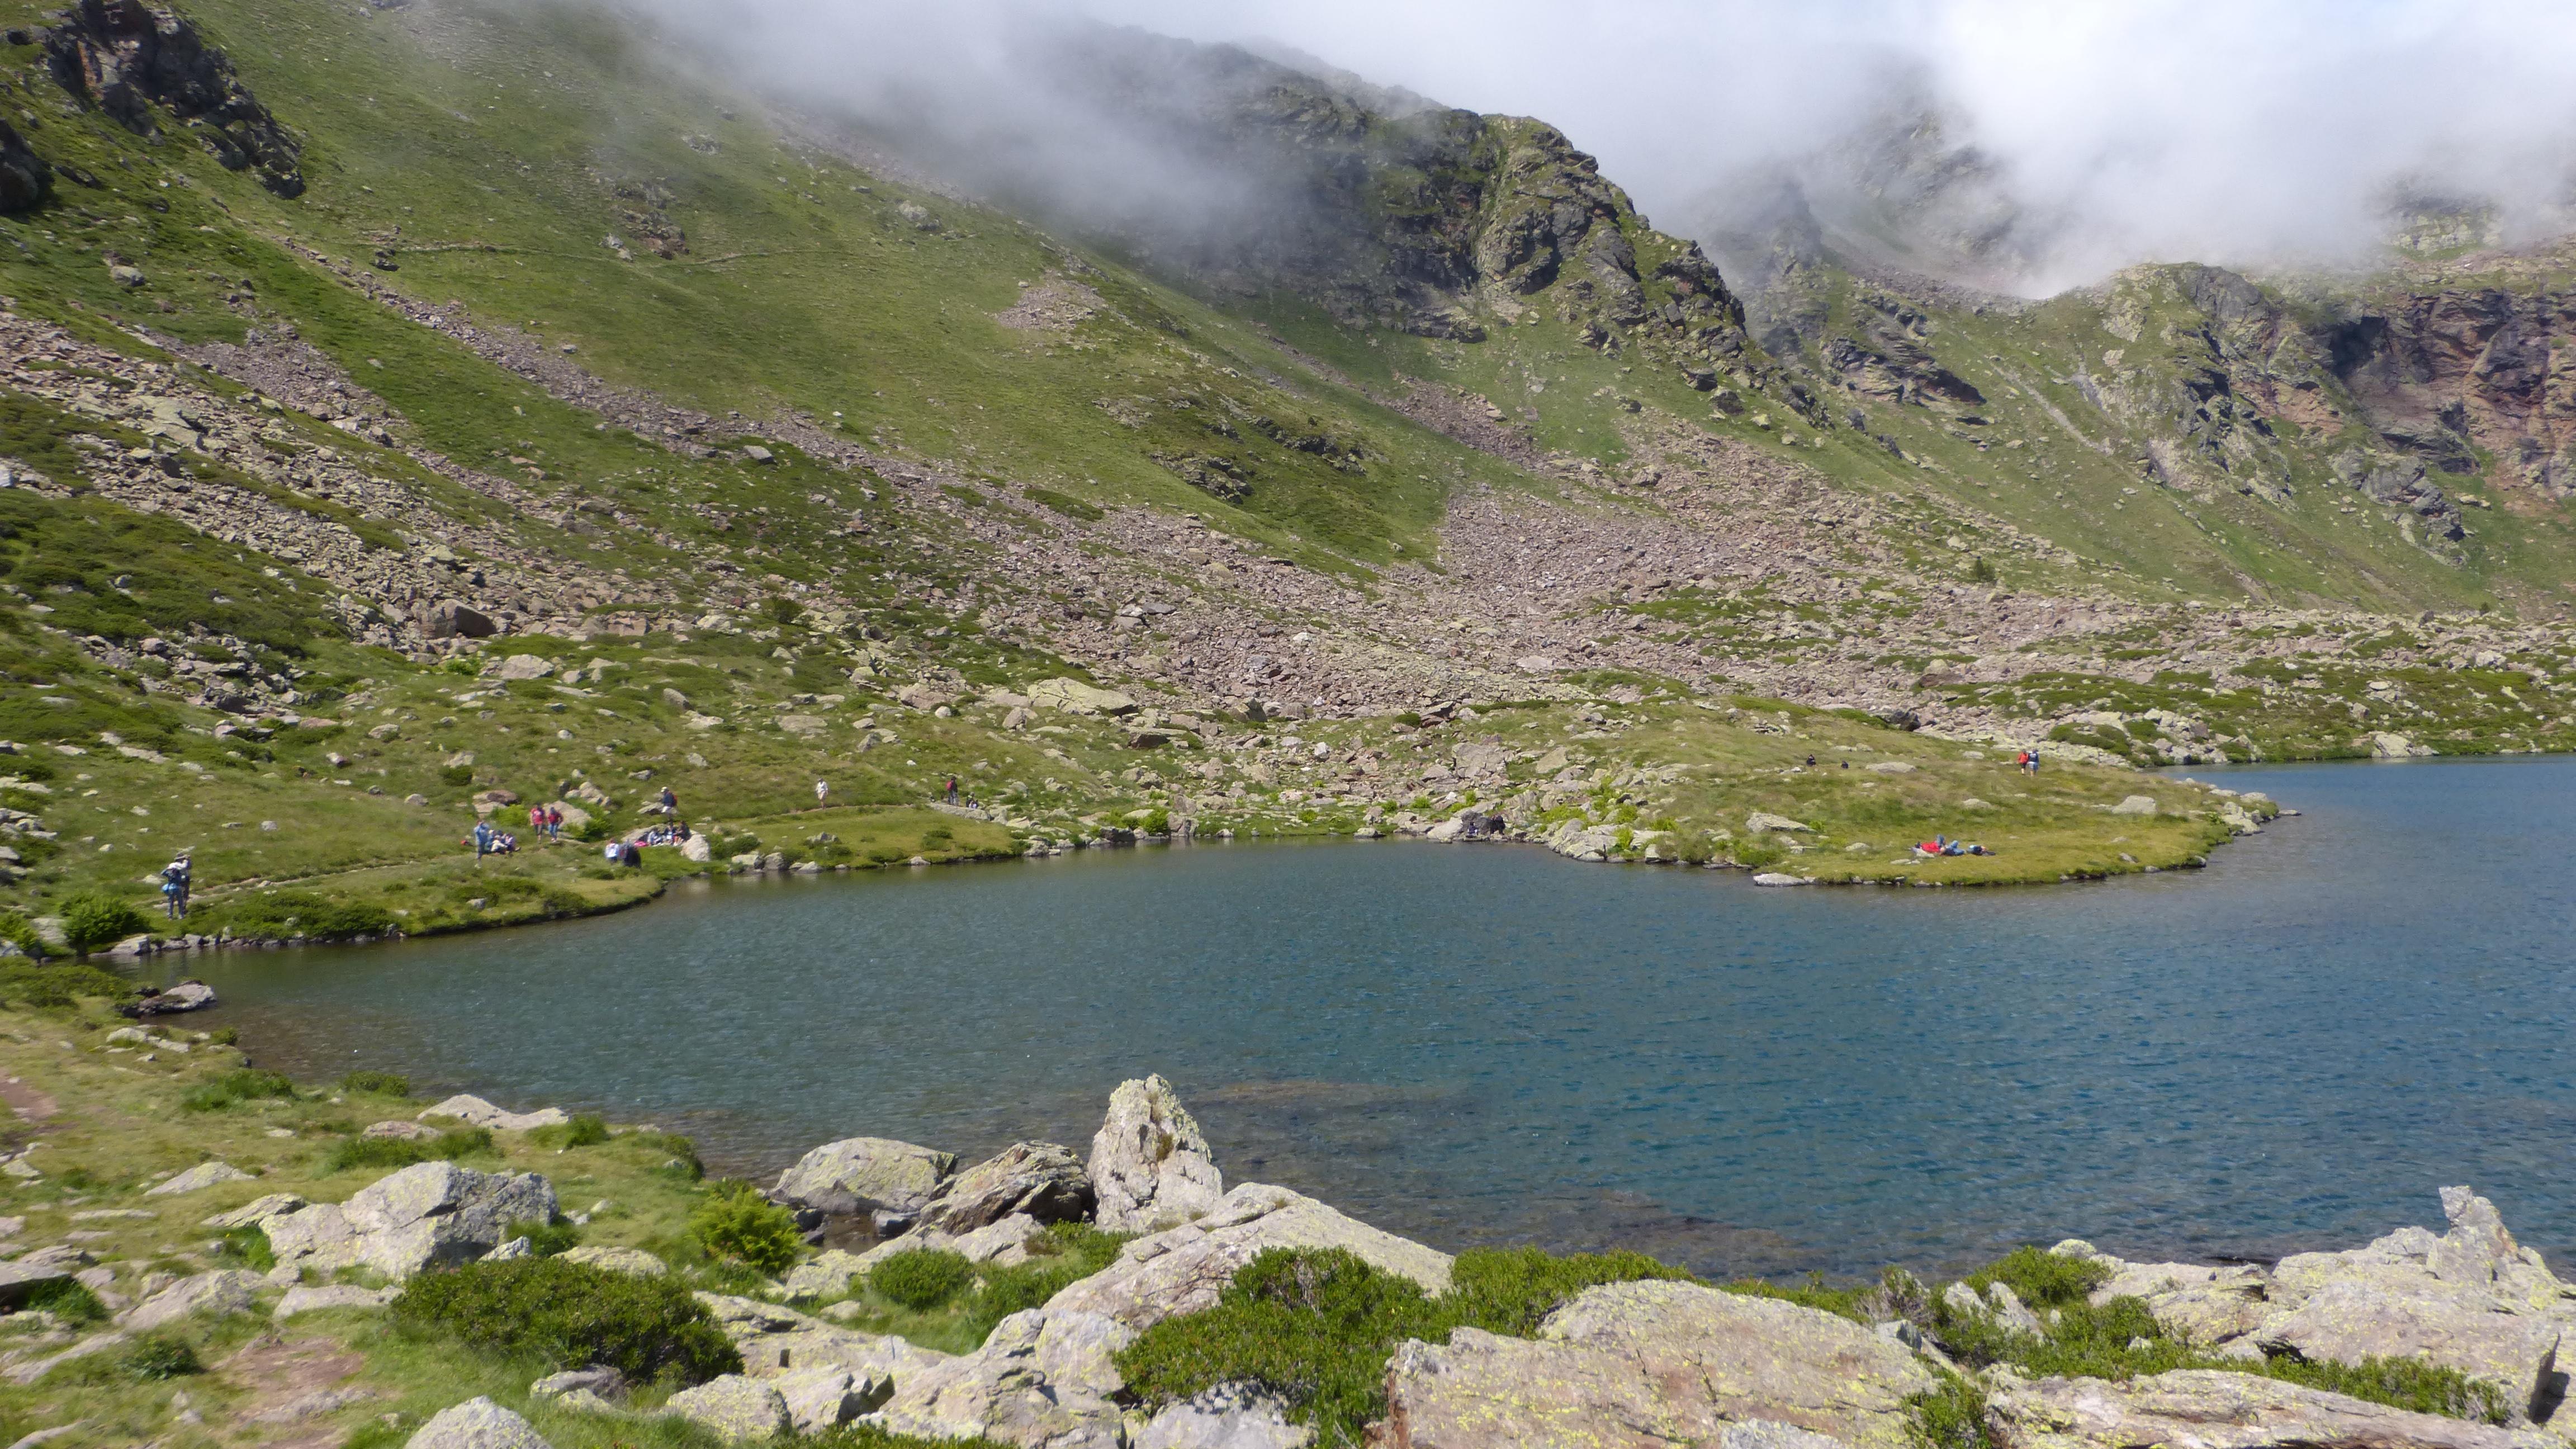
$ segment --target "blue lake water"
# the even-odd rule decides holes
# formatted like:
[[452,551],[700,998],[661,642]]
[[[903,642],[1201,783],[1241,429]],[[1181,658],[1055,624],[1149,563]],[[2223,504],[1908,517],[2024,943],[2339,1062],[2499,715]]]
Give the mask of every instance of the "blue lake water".
[[1212,846],[854,877],[703,885],[622,916],[400,946],[231,956],[203,968],[261,1063],[319,1077],[366,1065],[518,1105],[557,1104],[693,1132],[716,1165],[770,1172],[814,1142],[869,1133],[980,1153],[1026,1135],[1086,1146],[1110,1087],[1153,1070],[1175,1081],[1209,1133],[1229,1179],[1283,1182],[1434,1245],[1634,1246],[1715,1274],[1942,1268],[2074,1234],[2126,1255],[2267,1255],[2439,1220],[2436,1186],[2472,1182],[2555,1261],[2576,1246],[2576,1065],[2570,836],[2576,760],[2524,759],[2199,772],[2303,810],[2197,870],[2088,885],[1984,891],[1756,889],[1740,873],[1573,864],[1533,848],[1354,842]]

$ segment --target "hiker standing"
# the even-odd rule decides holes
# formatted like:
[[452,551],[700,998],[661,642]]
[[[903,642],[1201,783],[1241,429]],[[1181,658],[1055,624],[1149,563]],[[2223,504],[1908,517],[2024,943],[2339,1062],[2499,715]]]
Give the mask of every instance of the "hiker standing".
[[819,779],[815,782],[814,789],[817,810],[823,808],[828,794],[829,788],[828,782]]

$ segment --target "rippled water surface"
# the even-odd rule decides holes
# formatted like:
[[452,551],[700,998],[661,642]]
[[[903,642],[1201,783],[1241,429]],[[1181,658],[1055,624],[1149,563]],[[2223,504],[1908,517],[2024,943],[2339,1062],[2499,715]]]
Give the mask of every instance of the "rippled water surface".
[[2474,1182],[2544,1250],[2576,1248],[2570,856],[2576,761],[2531,760],[2225,771],[2305,811],[2197,871],[2086,886],[1998,891],[1756,890],[1738,873],[1575,865],[1531,848],[1378,843],[1208,846],[930,871],[689,888],[645,909],[595,920],[403,946],[224,958],[205,969],[262,1064],[320,1076],[364,1064],[517,1104],[553,1103],[691,1130],[715,1163],[770,1171],[813,1142],[865,1132],[981,1152],[1026,1135],[1084,1144],[1117,1080],[1158,1070],[1181,1086],[1230,1178],[1282,1182],[1442,1247],[1497,1241],[1636,1246],[1716,1273],[1952,1266],[2021,1241],[2082,1235],[2118,1252],[2252,1255],[2354,1240],[2438,1215],[2437,1184]]

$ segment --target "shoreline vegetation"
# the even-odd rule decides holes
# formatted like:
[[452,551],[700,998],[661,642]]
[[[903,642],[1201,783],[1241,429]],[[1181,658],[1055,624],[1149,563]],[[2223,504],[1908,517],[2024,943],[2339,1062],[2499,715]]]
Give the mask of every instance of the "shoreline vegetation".
[[2549,1352],[2576,1299],[2469,1189],[2444,1188],[2445,1233],[2407,1226],[2366,1246],[2254,1264],[2133,1263],[2078,1240],[2024,1246],[1971,1273],[1844,1283],[1713,1278],[1627,1251],[1441,1250],[1384,1233],[1284,1187],[1229,1181],[1176,1092],[1158,1077],[1120,1084],[1088,1149],[1025,1141],[973,1165],[935,1148],[861,1135],[815,1147],[768,1184],[707,1179],[686,1138],[554,1109],[516,1113],[468,1095],[431,1102],[379,1071],[308,1086],[259,1069],[238,1045],[164,1021],[130,1025],[76,992],[54,1005],[0,1008],[0,1071],[14,1119],[0,1169],[0,1437],[50,1431],[65,1449],[144,1443],[191,1449],[283,1424],[352,1449],[780,1443],[851,1446],[1443,1446],[1587,1442],[1621,1424],[1671,1440],[1851,1449],[2117,1449],[2222,1422],[2241,1449],[2335,1442],[2385,1449],[2531,1449],[2564,1442]]

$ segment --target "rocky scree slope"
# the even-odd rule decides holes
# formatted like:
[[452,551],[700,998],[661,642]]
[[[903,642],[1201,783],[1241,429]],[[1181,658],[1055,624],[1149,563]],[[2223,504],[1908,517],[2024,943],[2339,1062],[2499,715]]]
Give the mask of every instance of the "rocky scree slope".
[[[38,914],[81,885],[136,886],[118,851],[197,845],[206,889],[358,891],[374,930],[633,900],[649,878],[588,879],[552,855],[516,905],[471,889],[426,913],[392,895],[479,814],[555,800],[626,836],[661,783],[679,782],[690,819],[727,823],[723,859],[832,866],[951,855],[904,815],[900,843],[786,815],[820,775],[860,807],[914,803],[957,774],[1003,834],[962,854],[1197,829],[1432,831],[1472,815],[1587,857],[1755,862],[1949,832],[2002,769],[1990,746],[2043,748],[2073,766],[1980,819],[2024,879],[2188,862],[2233,826],[2218,796],[2161,802],[2162,835],[2137,835],[2119,762],[2547,747],[2569,727],[2556,634],[2467,613],[2408,625],[2332,612],[2158,608],[2085,582],[2081,558],[1989,509],[1927,490],[1747,345],[1723,287],[1545,127],[1448,116],[1420,223],[1385,221],[1363,180],[1404,170],[1361,148],[1341,215],[1448,281],[1402,305],[1455,310],[1487,339],[1347,324],[1288,292],[1216,306],[986,210],[853,167],[809,118],[771,119],[660,70],[647,35],[582,18],[453,5],[281,16],[216,2],[151,21],[179,55],[214,53],[315,138],[305,195],[288,198],[183,138],[173,91],[138,133],[54,78],[37,24],[3,57],[31,135],[80,180],[7,229],[13,525],[11,795]],[[1915,766],[1900,819],[1864,791],[1842,758]],[[76,542],[110,525],[173,566],[140,573]],[[131,825],[64,833],[67,788]],[[1123,699],[1113,710],[1050,708],[1064,681]],[[1379,135],[1388,118],[1331,108],[1322,134]],[[154,818],[197,791],[214,833]],[[55,19],[56,48],[132,31]],[[1808,840],[1745,829],[1757,813],[1818,827]]]

